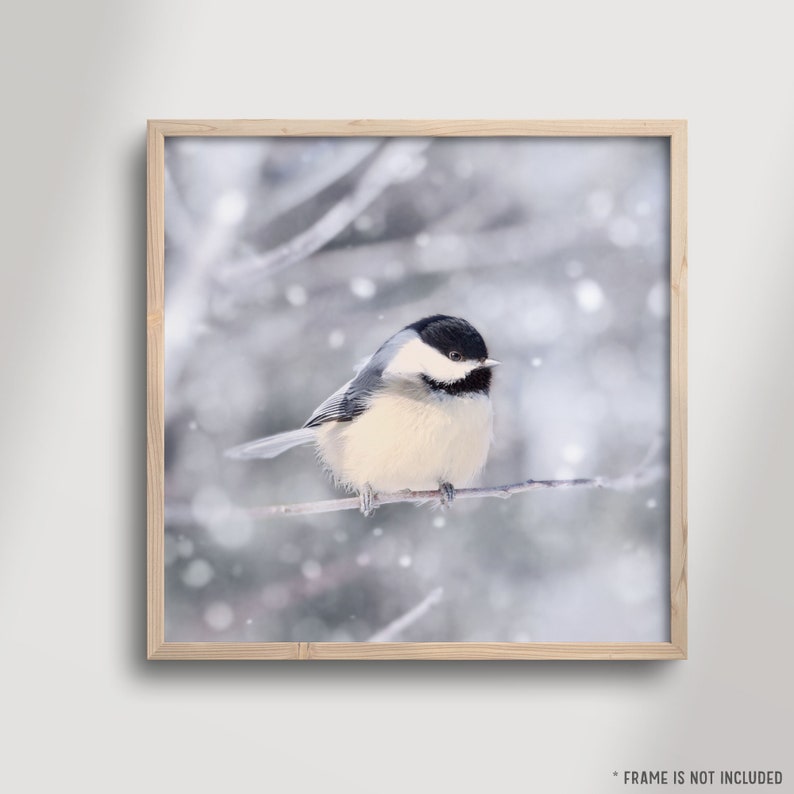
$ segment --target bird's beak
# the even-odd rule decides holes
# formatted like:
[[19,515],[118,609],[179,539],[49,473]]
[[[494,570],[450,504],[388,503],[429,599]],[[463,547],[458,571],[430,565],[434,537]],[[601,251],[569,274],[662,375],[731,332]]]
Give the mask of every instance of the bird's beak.
[[502,363],[497,360],[488,358],[481,360],[480,365],[483,368],[489,368],[494,367]]

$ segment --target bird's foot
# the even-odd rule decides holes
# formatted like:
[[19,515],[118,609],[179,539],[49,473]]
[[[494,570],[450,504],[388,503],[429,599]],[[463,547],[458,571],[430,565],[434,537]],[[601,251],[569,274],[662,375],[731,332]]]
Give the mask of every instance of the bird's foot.
[[455,498],[456,493],[453,485],[448,482],[439,482],[440,500],[442,508],[446,509],[450,507]]
[[376,508],[374,502],[374,492],[371,486],[367,483],[362,489],[359,494],[360,502],[360,512],[366,517],[371,517],[374,513]]

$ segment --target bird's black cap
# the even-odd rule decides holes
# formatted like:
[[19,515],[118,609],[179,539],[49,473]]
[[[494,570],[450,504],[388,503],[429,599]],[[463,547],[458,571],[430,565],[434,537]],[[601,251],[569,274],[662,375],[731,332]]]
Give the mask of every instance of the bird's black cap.
[[468,322],[464,319],[445,315],[433,315],[422,319],[408,326],[404,330],[413,330],[417,332],[425,343],[438,350],[446,356],[453,351],[460,353],[464,358],[476,360],[489,357],[484,340],[477,330]]

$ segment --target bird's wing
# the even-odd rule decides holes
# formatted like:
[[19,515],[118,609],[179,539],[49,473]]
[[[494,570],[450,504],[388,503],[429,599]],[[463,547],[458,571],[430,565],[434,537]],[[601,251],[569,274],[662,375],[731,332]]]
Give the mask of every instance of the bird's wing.
[[323,402],[313,413],[304,425],[304,428],[312,428],[327,422],[350,421],[365,411],[369,404],[373,395],[382,387],[384,382],[383,373],[396,352],[409,339],[418,335],[410,329],[405,329],[389,339],[367,360],[363,363],[354,378],[348,382]]
[[328,422],[350,421],[365,410],[372,395],[381,381],[381,372],[365,365],[358,374],[318,406],[304,425],[304,428],[312,428]]

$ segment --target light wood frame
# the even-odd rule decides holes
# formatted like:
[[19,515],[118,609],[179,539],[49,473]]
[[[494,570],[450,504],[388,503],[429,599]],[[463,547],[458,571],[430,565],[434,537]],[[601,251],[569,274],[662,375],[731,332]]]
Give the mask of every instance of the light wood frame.
[[[320,659],[427,659],[446,660],[505,659],[687,659],[687,389],[687,122],[682,120],[447,121],[371,120],[189,120],[150,120],[147,133],[147,459],[148,604],[147,647],[149,659],[272,659],[291,660]],[[443,643],[376,643],[286,642],[256,643],[166,642],[164,632],[165,587],[164,576],[164,148],[166,136],[365,136],[643,136],[666,137],[670,140],[671,297],[670,338],[670,642],[540,643],[453,642]]]

